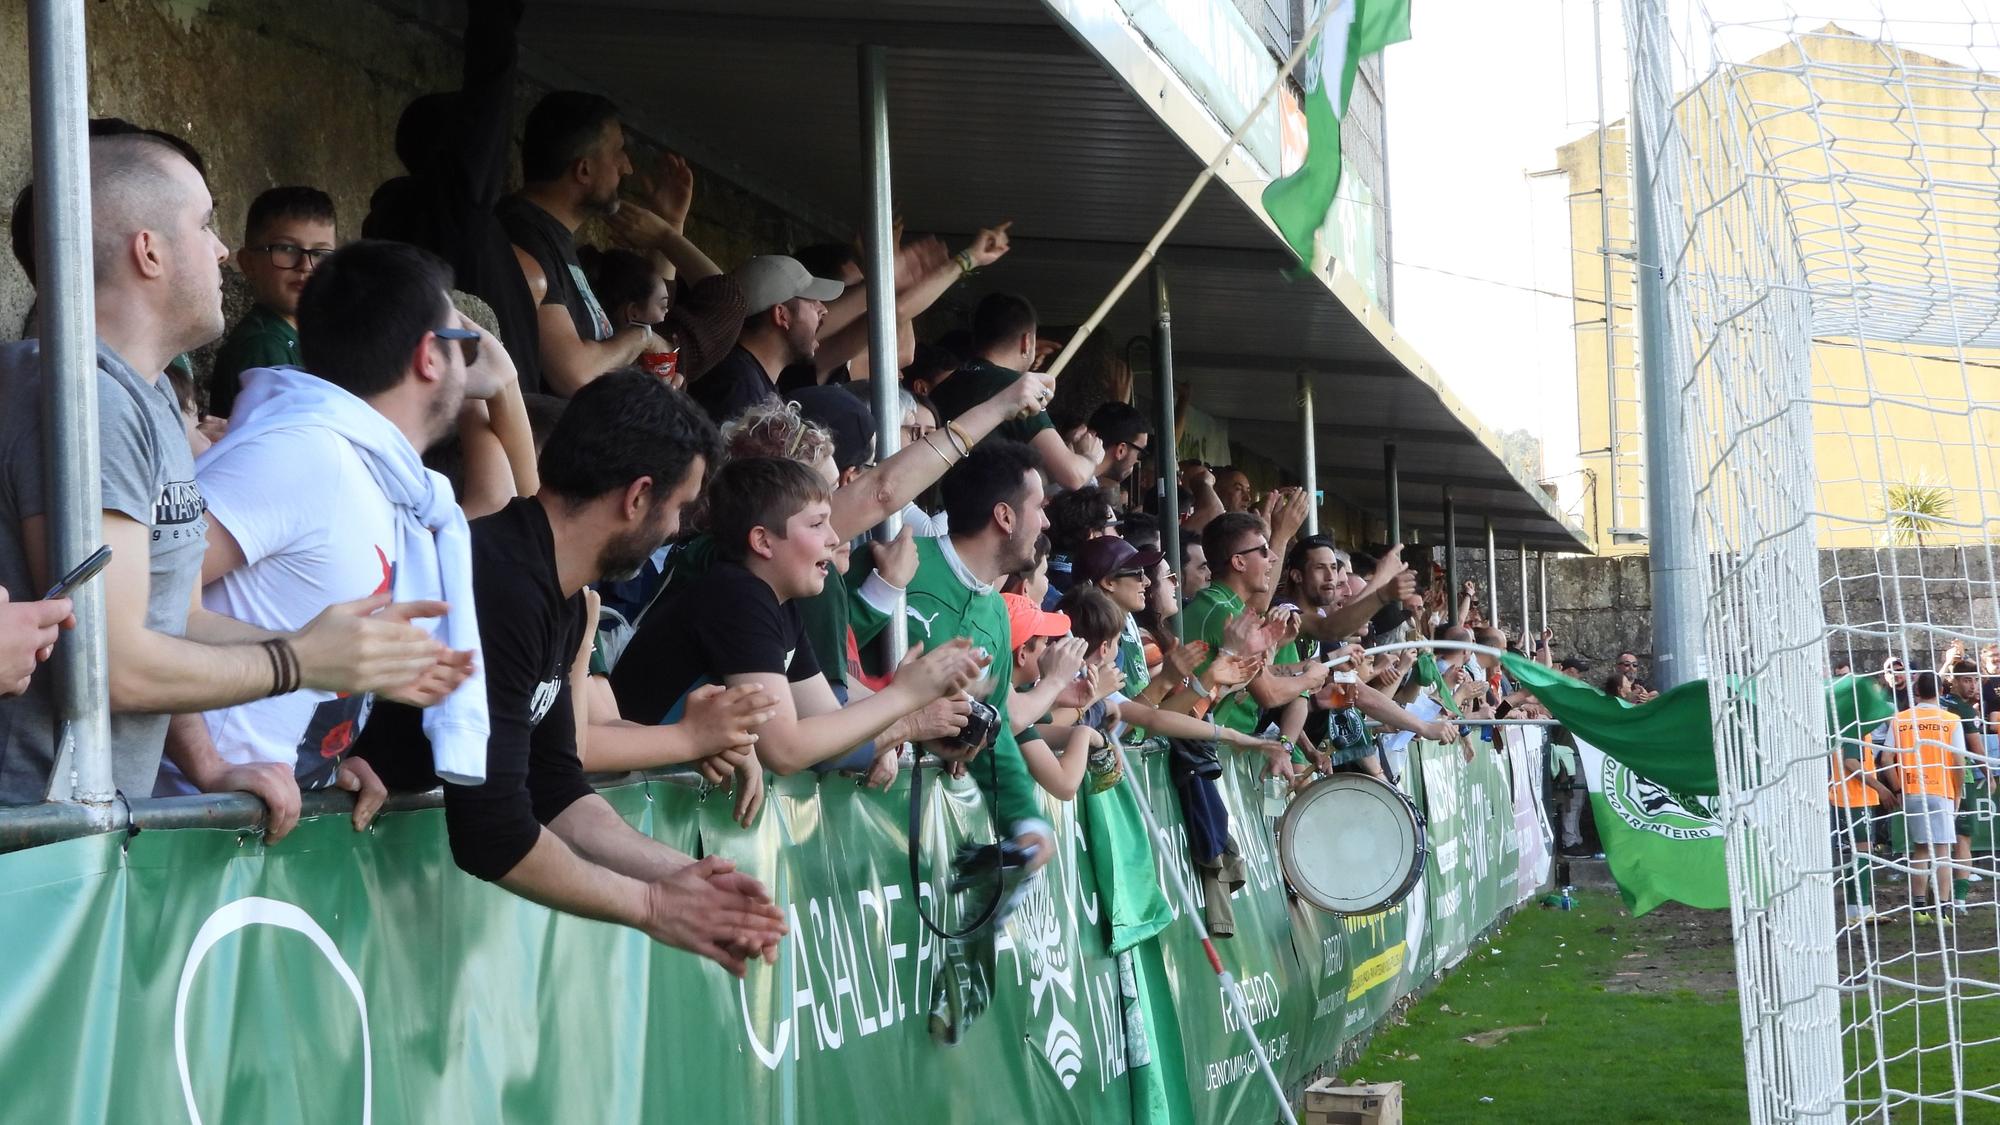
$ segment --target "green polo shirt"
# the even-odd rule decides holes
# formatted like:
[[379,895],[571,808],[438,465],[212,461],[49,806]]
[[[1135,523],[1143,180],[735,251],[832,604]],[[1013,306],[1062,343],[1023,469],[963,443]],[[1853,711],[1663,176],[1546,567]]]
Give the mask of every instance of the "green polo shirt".
[[837,569],[829,568],[822,594],[798,601],[808,639],[829,683],[847,685],[848,637],[851,628],[858,645],[865,645],[879,636],[888,623],[889,617],[862,597],[860,586],[849,587],[845,577]]
[[927,652],[955,637],[966,637],[993,657],[986,700],[999,714],[999,731],[994,742],[968,768],[1008,835],[1018,835],[1025,822],[1039,827],[1045,824],[1036,790],[1010,726],[1007,710],[1011,686],[1007,671],[1011,650],[1011,631],[1005,604],[997,591],[966,571],[947,537],[916,539],[919,567],[906,592],[908,642],[923,644]]
[[[1197,674],[1204,673],[1223,648],[1225,631],[1230,620],[1246,612],[1245,601],[1220,582],[1207,586],[1183,607],[1185,640],[1206,642],[1211,655],[1197,669]],[[1263,709],[1246,689],[1230,696],[1214,709],[1210,717],[1221,726],[1247,734],[1255,734]],[[1299,662],[1296,643],[1292,642],[1280,648],[1273,656],[1272,664],[1290,664]]]
[[240,387],[240,373],[255,368],[298,365],[298,331],[281,316],[260,305],[254,305],[229,333],[217,351],[209,385],[209,414],[228,417]]
[[[1977,704],[1962,700],[1947,692],[1940,701],[1945,708],[1961,719],[1966,730],[1973,735],[1975,743],[1983,745],[1983,727]],[[1968,793],[1980,785],[1982,768],[1980,764],[1968,761],[1964,773]]]

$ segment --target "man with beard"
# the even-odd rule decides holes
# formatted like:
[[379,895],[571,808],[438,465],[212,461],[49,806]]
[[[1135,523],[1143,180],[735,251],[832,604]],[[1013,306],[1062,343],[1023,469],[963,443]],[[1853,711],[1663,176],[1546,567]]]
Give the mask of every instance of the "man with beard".
[[[206,608],[264,629],[294,630],[327,603],[395,592],[451,601],[443,632],[456,653],[415,702],[446,701],[425,719],[441,773],[475,779],[485,759],[486,723],[483,682],[455,691],[473,673],[478,634],[471,601],[467,528],[447,482],[421,465],[422,452],[451,431],[464,398],[490,398],[515,376],[503,348],[471,327],[449,300],[450,270],[430,252],[391,241],[360,241],[331,255],[314,273],[297,305],[305,368],[253,368],[243,373],[239,412],[228,434],[201,460],[196,477],[211,508],[202,600]],[[362,792],[353,821],[364,829],[385,793],[370,768],[346,755],[370,713],[370,695],[308,690],[208,711],[205,727],[177,730],[157,792],[186,793],[221,762],[269,776],[267,839],[282,837],[297,816],[299,790],[334,785]]]
[[1213,581],[1184,608],[1186,639],[1206,643],[1210,657],[1196,672],[1204,672],[1217,655],[1268,657],[1274,662],[1251,679],[1247,691],[1227,697],[1210,714],[1219,725],[1247,734],[1256,732],[1264,709],[1279,708],[1318,689],[1326,680],[1329,670],[1319,663],[1298,664],[1292,641],[1298,631],[1297,618],[1291,611],[1277,610],[1255,622],[1248,635],[1240,634],[1248,603],[1270,595],[1275,585],[1279,560],[1273,557],[1268,528],[1261,517],[1245,512],[1230,512],[1211,521],[1202,532]]
[[[1019,442],[989,437],[945,474],[940,486],[951,531],[946,537],[917,539],[918,569],[907,590],[908,641],[931,648],[962,636],[998,660],[1013,651],[1009,611],[996,585],[1007,575],[1029,568],[1035,561],[1037,540],[1046,527],[1044,483],[1034,449]],[[1028,868],[1036,871],[1053,856],[1054,832],[1043,816],[1009,719],[1010,677],[996,674],[986,685],[985,701],[999,713],[995,738],[968,769],[980,786],[1003,834],[1033,851]]]
[[599,95],[576,91],[553,91],[530,111],[524,126],[521,149],[523,189],[496,206],[496,214],[511,241],[529,289],[536,300],[541,365],[546,391],[565,396],[606,372],[633,363],[641,353],[666,350],[647,326],[614,326],[591,289],[576,253],[574,233],[589,217],[608,217],[618,210],[620,182],[633,171],[615,105]]
[[761,403],[782,401],[777,389],[778,378],[787,367],[811,360],[817,350],[819,330],[827,312],[824,302],[840,297],[846,288],[837,280],[815,277],[798,260],[782,255],[765,255],[750,259],[730,275],[745,296],[746,321],[733,351],[691,386],[691,392],[719,426]]
[[1126,488],[1126,484],[1147,452],[1151,426],[1140,411],[1125,402],[1113,400],[1100,405],[1091,415],[1087,423],[1088,429],[1098,437],[1105,451],[1095,470],[1095,483],[1114,494],[1124,494],[1127,503],[1136,501]]
[[[578,760],[570,672],[590,623],[583,588],[589,582],[628,577],[678,529],[681,510],[699,491],[706,465],[717,457],[718,435],[689,399],[652,376],[633,368],[602,376],[574,395],[550,438],[540,463],[541,490],[471,524],[474,595],[479,614],[491,732],[483,784],[443,784],[447,828],[454,859],[463,870],[552,909],[638,928],[659,942],[705,956],[740,976],[748,958],[773,955],[785,924],[763,888],[719,856],[695,861],[630,826],[588,783]],[[393,788],[423,790],[438,784],[414,710],[387,704],[372,720],[356,749]]]

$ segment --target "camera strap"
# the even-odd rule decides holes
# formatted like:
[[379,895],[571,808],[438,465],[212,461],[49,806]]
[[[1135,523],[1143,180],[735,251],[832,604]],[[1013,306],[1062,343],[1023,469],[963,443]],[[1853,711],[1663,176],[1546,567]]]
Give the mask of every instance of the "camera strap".
[[[985,909],[978,918],[958,932],[949,931],[933,921],[924,908],[919,855],[922,846],[923,808],[922,796],[924,768],[920,750],[912,770],[908,816],[908,837],[907,852],[913,904],[923,925],[932,933],[948,941],[962,940],[986,926],[993,920],[1003,897],[1005,876],[999,863],[994,866],[994,891]],[[997,760],[993,758],[996,747],[989,747],[987,753],[991,762],[989,793],[997,793]],[[994,827],[994,847],[998,847],[1000,832],[997,809],[989,803],[989,811]]]

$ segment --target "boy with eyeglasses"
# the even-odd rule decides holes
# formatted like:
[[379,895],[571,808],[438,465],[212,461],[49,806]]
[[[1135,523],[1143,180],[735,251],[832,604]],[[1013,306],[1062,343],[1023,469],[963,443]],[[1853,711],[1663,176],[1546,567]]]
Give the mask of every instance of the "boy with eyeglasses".
[[244,244],[234,253],[234,261],[248,283],[255,303],[230,332],[218,350],[209,385],[209,413],[222,417],[230,416],[240,386],[240,374],[248,369],[297,365],[299,361],[298,307],[301,294],[318,264],[336,247],[335,212],[331,198],[321,190],[305,186],[281,186],[264,191],[252,202],[246,219]]

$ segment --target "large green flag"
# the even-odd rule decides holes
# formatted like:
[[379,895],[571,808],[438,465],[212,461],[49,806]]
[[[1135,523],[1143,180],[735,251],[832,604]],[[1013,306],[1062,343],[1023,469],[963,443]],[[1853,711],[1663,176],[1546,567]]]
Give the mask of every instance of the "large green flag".
[[1679,901],[1698,908],[1721,909],[1729,905],[1724,830],[1709,801],[1642,776],[1579,736],[1577,742],[1585,770],[1596,828],[1610,869],[1628,908],[1638,917],[1666,901]]
[[1336,6],[1307,56],[1301,77],[1304,87],[1302,106],[1307,122],[1307,155],[1301,168],[1269,184],[1261,197],[1265,208],[1301,260],[1311,262],[1315,232],[1322,226],[1333,203],[1342,172],[1340,128],[1362,57],[1410,38],[1409,0],[1326,0]]
[[1648,703],[1636,705],[1612,697],[1597,688],[1511,652],[1503,658],[1503,667],[1515,682],[1528,690],[1572,733],[1646,777],[1684,793],[1708,796],[1720,793],[1712,739],[1708,682],[1694,681],[1664,692]]

